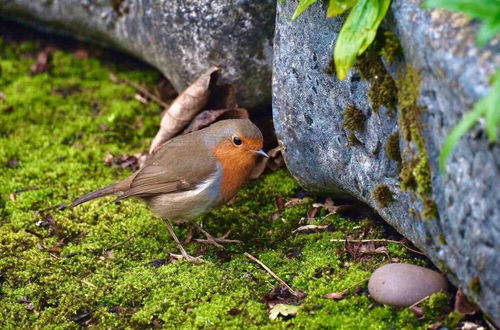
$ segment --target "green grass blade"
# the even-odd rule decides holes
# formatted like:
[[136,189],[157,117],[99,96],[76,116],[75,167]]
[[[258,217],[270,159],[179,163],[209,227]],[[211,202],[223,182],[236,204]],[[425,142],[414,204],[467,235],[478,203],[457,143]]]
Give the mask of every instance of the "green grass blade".
[[488,94],[484,99],[486,110],[486,129],[489,139],[493,142],[497,140],[498,136],[497,131],[500,124],[500,69],[498,69],[496,73],[492,78],[492,85],[490,90]]
[[327,11],[327,17],[331,18],[334,17],[338,16],[342,14],[346,11],[352,8],[356,2],[356,0],[329,0],[329,3]]
[[442,146],[441,151],[439,157],[439,166],[441,173],[445,174],[445,168],[446,162],[457,143],[459,139],[473,127],[480,117],[484,115],[485,110],[484,99],[483,99],[476,103],[472,111],[468,112],[461,120],[452,130],[447,137]]
[[334,50],[334,58],[338,78],[343,80],[352,66],[357,56],[364,52],[374,39],[379,25],[385,16],[390,4],[390,0],[359,0],[354,6],[341,29]]
[[317,1],[318,0],[300,0],[296,9],[293,15],[291,20],[294,20],[302,14],[306,9]]

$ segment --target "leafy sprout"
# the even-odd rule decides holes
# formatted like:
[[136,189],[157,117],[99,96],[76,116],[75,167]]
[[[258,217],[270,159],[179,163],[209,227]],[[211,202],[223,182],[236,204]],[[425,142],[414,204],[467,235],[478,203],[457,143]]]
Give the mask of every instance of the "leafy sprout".
[[[341,29],[335,46],[334,55],[335,65],[338,77],[343,80],[354,63],[356,57],[362,54],[373,41],[376,35],[378,27],[385,16],[390,4],[390,0],[329,0],[327,12],[327,17],[334,17],[342,14],[346,11],[352,8],[346,20]],[[293,20],[300,16],[307,8],[318,0],[300,0],[295,12],[292,17]]]
[[446,162],[457,143],[459,139],[473,127],[481,117],[484,117],[486,122],[486,132],[491,142],[496,141],[498,137],[497,133],[497,129],[500,125],[500,69],[498,69],[491,79],[491,83],[492,85],[488,94],[476,103],[471,111],[467,113],[455,127],[451,131],[443,144],[439,157],[439,166],[442,173],[444,173]]

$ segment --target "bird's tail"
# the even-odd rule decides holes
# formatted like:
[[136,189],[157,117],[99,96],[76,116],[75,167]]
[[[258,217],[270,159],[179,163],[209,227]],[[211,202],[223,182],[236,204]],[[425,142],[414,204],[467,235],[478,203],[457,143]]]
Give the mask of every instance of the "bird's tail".
[[106,196],[122,191],[121,182],[117,183],[115,183],[100,189],[96,190],[76,199],[71,205],[70,207],[73,208],[81,204],[101,197]]

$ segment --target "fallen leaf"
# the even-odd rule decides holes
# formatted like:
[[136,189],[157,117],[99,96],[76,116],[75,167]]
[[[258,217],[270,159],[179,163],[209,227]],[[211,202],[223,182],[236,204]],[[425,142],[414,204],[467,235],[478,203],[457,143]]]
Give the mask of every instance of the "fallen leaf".
[[479,310],[477,306],[469,301],[461,289],[458,289],[456,293],[455,298],[454,311],[461,314],[466,315],[473,315]]
[[415,305],[416,306],[410,306],[409,308],[414,314],[417,318],[417,319],[421,320],[425,318],[425,314],[423,308]]
[[210,92],[210,84],[216,80],[216,72],[220,70],[220,68],[214,66],[205,72],[173,101],[169,108],[165,112],[162,119],[161,118],[160,128],[152,142],[150,148],[150,153],[157,149],[161,145],[173,137],[185,127],[191,121],[207,102]]
[[240,314],[243,311],[240,309],[236,308],[232,308],[226,312],[230,315],[232,315],[232,316]]
[[292,234],[304,232],[320,232],[325,231],[329,229],[330,225],[303,225],[305,226],[301,226],[293,231],[292,230]]
[[[486,328],[475,323],[469,321],[465,321],[461,326],[456,329],[465,330],[486,330]],[[493,330],[493,327],[492,328]]]
[[53,217],[50,213],[45,213],[47,214],[42,215],[42,220],[37,221],[35,224],[36,226],[41,227],[46,227],[50,228],[54,226],[55,225],[55,221]]
[[247,109],[237,108],[232,109],[227,107],[226,109],[214,110],[207,110],[203,111],[197,115],[183,132],[185,134],[207,127],[213,123],[219,120],[228,119],[248,119],[249,117]]
[[269,317],[271,320],[275,320],[280,315],[285,317],[290,316],[295,316],[299,309],[299,306],[294,305],[282,304],[278,304],[274,306],[273,307],[269,312]]
[[295,290],[296,295],[292,295],[286,286],[280,285],[271,290],[270,292],[264,295],[263,299],[269,309],[273,307],[277,304],[288,304],[299,305],[302,300],[308,295],[300,290]]
[[335,292],[329,293],[324,295],[324,298],[335,300],[339,300],[343,298],[343,297],[347,291],[346,290],[339,292]]
[[345,247],[348,253],[356,260],[365,260],[370,258],[370,256],[378,254],[383,254],[389,257],[389,253],[388,248],[384,246],[376,248],[374,242],[369,242],[351,241],[347,239],[345,242]]
[[256,179],[260,177],[264,171],[268,168],[274,172],[280,167],[284,165],[284,161],[283,157],[281,153],[281,147],[278,146],[272,149],[267,152],[269,158],[263,157],[259,158],[250,176],[251,179]]
[[306,202],[303,198],[292,198],[286,202],[284,206],[287,208],[294,207],[294,206],[302,204]]
[[51,63],[50,65],[52,54],[55,50],[55,48],[51,46],[47,46],[42,49],[37,55],[35,64],[32,65],[30,69],[31,74],[33,75],[49,71],[51,67]]
[[314,219],[316,215],[319,211],[322,208],[319,206],[313,206],[315,205],[311,206],[307,212],[307,220],[309,221],[314,220]]

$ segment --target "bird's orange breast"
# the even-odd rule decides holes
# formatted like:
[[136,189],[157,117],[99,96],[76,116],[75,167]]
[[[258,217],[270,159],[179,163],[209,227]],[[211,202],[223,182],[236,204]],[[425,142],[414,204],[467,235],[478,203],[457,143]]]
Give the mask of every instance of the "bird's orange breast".
[[[220,163],[222,170],[222,178],[220,188],[220,192],[224,202],[230,200],[238,191],[249,177],[253,168],[255,165],[255,156],[253,151],[243,148],[235,148],[230,141],[226,141],[211,149],[212,151]],[[257,140],[245,141],[246,142],[250,142],[246,145],[253,144],[262,145],[262,142]]]

